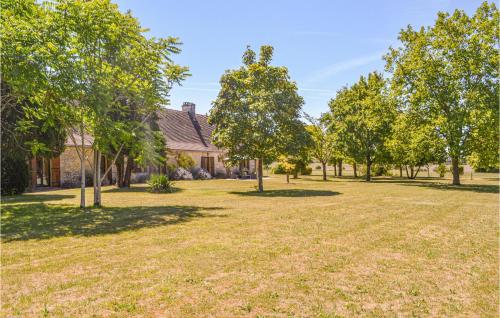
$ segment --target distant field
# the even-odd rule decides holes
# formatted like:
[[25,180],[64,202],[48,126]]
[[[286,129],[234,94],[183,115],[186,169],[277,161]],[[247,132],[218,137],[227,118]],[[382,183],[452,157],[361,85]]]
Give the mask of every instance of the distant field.
[[143,184],[124,191],[105,186],[103,196],[104,208],[81,211],[78,207],[78,189],[61,190],[3,198],[2,203],[2,317],[130,317],[319,317],[358,316],[429,316],[496,317],[498,313],[499,219],[498,174],[475,174],[472,181],[466,176],[462,187],[451,187],[448,180],[422,178],[414,181],[396,178],[377,178],[371,183],[347,177],[321,182],[318,169],[313,175],[285,183],[283,175],[265,179],[265,194],[254,193],[255,181],[218,180],[177,182],[178,192],[171,194],[149,194]]

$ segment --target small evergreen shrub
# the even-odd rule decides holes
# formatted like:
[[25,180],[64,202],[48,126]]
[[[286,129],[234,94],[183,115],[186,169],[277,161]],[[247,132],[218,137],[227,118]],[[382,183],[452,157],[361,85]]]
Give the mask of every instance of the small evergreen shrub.
[[318,165],[314,168],[317,170],[321,170],[322,168],[322,166]]
[[434,169],[435,172],[439,174],[440,177],[444,177],[446,172],[447,172],[448,169],[447,168],[445,164],[442,163],[440,164],[436,167]]
[[174,180],[193,180],[193,175],[187,170],[181,167],[178,167],[171,175],[171,179]]
[[187,170],[194,168],[195,164],[194,159],[190,156],[182,152],[177,155],[176,159],[178,167],[183,168]]
[[149,191],[155,193],[172,193],[174,189],[173,187],[174,183],[165,175],[152,174],[147,182],[149,186]]
[[201,180],[205,180],[210,179],[212,178],[211,174],[207,171],[201,168],[195,168],[192,170],[192,174],[194,178],[194,179]]
[[2,155],[1,160],[1,195],[9,195],[22,194],[26,189],[28,185],[29,181],[29,169],[25,158]]

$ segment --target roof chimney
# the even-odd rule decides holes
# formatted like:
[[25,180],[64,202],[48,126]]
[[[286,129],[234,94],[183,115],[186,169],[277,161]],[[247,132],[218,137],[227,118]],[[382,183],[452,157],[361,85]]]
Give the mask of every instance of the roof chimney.
[[195,113],[195,104],[191,102],[184,102],[182,105],[182,111],[185,111],[190,113],[194,115]]

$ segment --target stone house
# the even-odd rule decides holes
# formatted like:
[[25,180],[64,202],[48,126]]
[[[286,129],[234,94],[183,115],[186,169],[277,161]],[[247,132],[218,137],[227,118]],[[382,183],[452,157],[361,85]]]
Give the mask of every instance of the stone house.
[[[224,151],[211,143],[212,126],[208,124],[208,119],[206,115],[196,114],[194,103],[185,102],[182,106],[182,110],[162,109],[157,112],[158,124],[160,129],[164,135],[167,143],[168,156],[169,162],[175,162],[175,156],[181,152],[188,155],[194,159],[195,167],[207,170],[212,176],[223,175],[227,173],[224,163]],[[75,134],[67,138],[65,150],[56,158],[44,158],[40,157],[34,158],[30,161],[30,188],[34,189],[38,187],[78,187],[80,183],[80,161],[78,153],[74,145],[81,145],[81,135]],[[90,183],[92,176],[90,162],[93,158],[92,144],[93,138],[87,135],[84,139],[86,175]],[[158,167],[137,167],[132,174],[132,182],[142,182],[152,172],[158,171]],[[238,166],[230,169],[232,174],[237,171],[244,171],[251,175],[255,173],[255,160],[242,160]],[[116,175],[116,170],[113,166],[104,184],[112,184]],[[107,170],[111,162],[103,156],[101,160],[102,164],[101,173]]]

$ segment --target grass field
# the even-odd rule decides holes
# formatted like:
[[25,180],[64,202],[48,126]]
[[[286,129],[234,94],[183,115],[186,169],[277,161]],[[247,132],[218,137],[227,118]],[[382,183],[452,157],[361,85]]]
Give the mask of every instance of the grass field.
[[83,210],[78,209],[78,189],[52,191],[4,198],[2,204],[2,317],[83,317],[87,316],[106,317],[234,317],[433,316],[497,317],[499,272],[498,176],[493,174],[478,175],[459,187],[448,186],[449,180],[380,178],[369,184],[350,178],[335,178],[323,183],[318,176],[306,177],[285,184],[283,175],[265,179],[265,194],[254,193],[255,181],[209,180],[177,182],[178,192],[171,194],[149,194],[141,184],[125,191],[106,186],[103,195],[104,208]]

